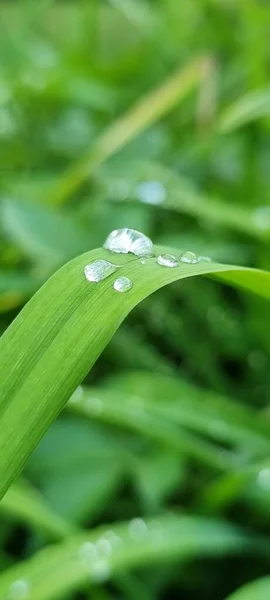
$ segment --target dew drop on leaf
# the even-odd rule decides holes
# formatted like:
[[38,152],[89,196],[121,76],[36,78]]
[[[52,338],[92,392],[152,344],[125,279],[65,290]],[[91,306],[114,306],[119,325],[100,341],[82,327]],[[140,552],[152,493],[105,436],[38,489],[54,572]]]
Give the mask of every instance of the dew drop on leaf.
[[149,256],[153,255],[153,244],[151,240],[145,235],[139,231],[133,229],[123,228],[122,229],[116,230],[110,233],[105,242],[103,247],[115,253],[124,253],[122,254],[132,253],[138,256]]
[[155,205],[160,205],[165,201],[166,197],[166,188],[158,181],[146,181],[139,184],[136,191],[138,200],[146,204]]
[[268,467],[262,468],[259,472],[257,479],[257,481],[260,487],[265,490],[270,491],[270,468]]
[[105,279],[117,270],[118,266],[110,262],[103,259],[97,259],[90,263],[85,266],[84,271],[86,279],[91,282],[98,282]]
[[131,281],[128,277],[123,277],[120,277],[115,280],[113,285],[114,289],[118,292],[122,292],[123,293],[129,291],[133,286],[132,282]]
[[97,539],[96,546],[97,552],[99,557],[103,558],[107,558],[111,555],[112,551],[112,547],[110,541],[104,537],[103,537],[98,540]]
[[181,253],[178,260],[179,260],[179,262],[190,264],[194,264],[198,263],[198,258],[196,254],[194,252],[190,251],[186,251],[182,253]]
[[109,577],[111,572],[111,567],[108,561],[104,560],[96,560],[91,567],[91,572],[90,570],[91,578],[92,580],[99,583],[106,581]]
[[210,257],[206,256],[199,256],[197,262],[200,263],[207,263],[212,262]]
[[9,600],[26,600],[30,592],[30,586],[29,582],[25,579],[18,579],[11,584],[8,597]]
[[79,547],[78,552],[78,558],[81,564],[86,567],[88,568],[92,563],[94,561],[97,559],[97,553],[96,549],[95,544],[89,541],[88,541],[86,542],[85,542]]
[[173,268],[179,266],[179,264],[177,260],[176,261],[176,257],[170,254],[162,254],[164,255],[159,255],[157,258],[157,263],[162,266],[167,267]]
[[128,531],[131,538],[135,541],[140,540],[146,536],[148,532],[148,528],[147,525],[143,519],[139,518],[134,518],[129,522],[128,527]]
[[103,403],[101,399],[95,396],[88,397],[85,401],[84,405],[87,411],[96,416],[100,415],[103,411]]
[[266,231],[270,230],[270,207],[268,206],[259,206],[254,212],[254,222],[257,228],[261,230],[262,231]]

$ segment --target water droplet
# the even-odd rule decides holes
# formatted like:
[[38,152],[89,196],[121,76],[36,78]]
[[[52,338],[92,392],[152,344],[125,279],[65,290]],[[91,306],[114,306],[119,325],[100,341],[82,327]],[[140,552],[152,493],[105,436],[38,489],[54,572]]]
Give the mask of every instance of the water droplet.
[[154,205],[160,205],[165,201],[166,197],[166,188],[158,181],[147,181],[139,184],[136,191],[138,200],[144,203]]
[[260,487],[264,489],[265,490],[270,491],[270,468],[265,468],[261,470],[260,471],[258,475],[257,480],[257,481]]
[[108,561],[104,560],[96,560],[91,567],[91,572],[90,572],[92,580],[99,583],[106,581],[109,577],[111,572],[111,567]]
[[90,397],[86,399],[84,404],[87,411],[88,411],[92,414],[96,415],[96,416],[100,415],[103,411],[103,404],[102,400],[97,397]]
[[198,263],[198,259],[195,253],[191,251],[186,251],[182,253],[181,253],[178,260],[181,262],[189,264],[194,264]]
[[109,541],[111,545],[114,550],[118,550],[123,547],[124,543],[122,539],[113,531],[110,531],[105,532],[104,535]]
[[140,540],[146,536],[148,532],[148,528],[147,525],[143,519],[139,518],[133,518],[128,525],[128,531],[131,538],[135,541]]
[[140,232],[133,229],[123,228],[118,230],[111,232],[105,241],[104,248],[109,250],[115,253],[132,253],[138,256],[149,256],[153,255],[153,244],[151,240],[147,236]]
[[270,207],[268,206],[262,206],[257,208],[254,212],[254,221],[255,225],[261,230],[264,231],[270,230]]
[[169,267],[173,268],[179,266],[179,264],[175,257],[176,256],[174,256],[170,254],[162,254],[164,255],[159,255],[157,258],[157,263],[160,265],[165,267]]
[[199,256],[197,262],[202,263],[207,263],[212,262],[210,257],[206,256]]
[[97,553],[96,549],[95,544],[89,541],[86,541],[88,542],[83,543],[78,550],[78,558],[81,564],[86,567],[89,568],[93,561],[97,560]]
[[129,291],[132,287],[133,285],[131,281],[128,277],[123,277],[125,276],[117,278],[114,282],[113,287],[116,291],[124,293],[125,292]]
[[84,269],[85,276],[88,281],[93,282],[98,282],[105,279],[117,270],[118,266],[111,263],[111,262],[101,259],[97,259],[91,263],[87,264]]
[[30,590],[30,586],[29,582],[25,579],[18,579],[11,584],[8,596],[8,600],[25,600],[29,594]]
[[107,558],[111,555],[112,551],[112,549],[110,541],[104,537],[102,538],[100,538],[96,543],[96,548],[99,556],[103,558]]

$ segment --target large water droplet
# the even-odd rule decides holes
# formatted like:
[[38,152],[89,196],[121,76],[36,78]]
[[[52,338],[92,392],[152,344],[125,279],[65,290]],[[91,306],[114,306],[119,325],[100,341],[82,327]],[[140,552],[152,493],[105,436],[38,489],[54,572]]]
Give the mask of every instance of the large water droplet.
[[196,254],[194,252],[190,251],[186,251],[182,253],[181,253],[178,260],[179,260],[179,262],[190,264],[194,264],[198,263],[198,258]]
[[29,594],[30,590],[30,586],[29,582],[25,579],[18,579],[12,583],[10,587],[8,596],[8,600],[26,600]]
[[131,281],[128,277],[123,277],[125,276],[121,277],[120,277],[115,280],[113,285],[114,289],[118,292],[125,292],[129,291],[132,287],[133,285]]
[[199,256],[197,262],[200,263],[207,263],[212,262],[210,257],[206,256]]
[[148,529],[147,525],[143,519],[139,518],[133,518],[128,525],[128,531],[131,538],[135,541],[139,540],[143,538],[147,535],[148,531]]
[[160,205],[165,201],[166,197],[166,190],[164,186],[158,181],[147,181],[139,184],[136,191],[138,200],[144,203],[154,205]]
[[91,263],[87,264],[84,269],[85,276],[88,281],[93,282],[98,282],[106,278],[116,271],[119,267],[108,261],[103,259],[97,259]]
[[164,255],[159,255],[157,258],[157,263],[162,266],[167,267],[169,267],[173,268],[179,266],[179,264],[177,260],[176,261],[176,257],[170,254],[162,254]]
[[109,250],[115,253],[132,253],[138,256],[149,256],[153,255],[154,250],[152,241],[147,236],[140,232],[133,229],[123,228],[118,230],[111,232],[105,241],[104,248]]

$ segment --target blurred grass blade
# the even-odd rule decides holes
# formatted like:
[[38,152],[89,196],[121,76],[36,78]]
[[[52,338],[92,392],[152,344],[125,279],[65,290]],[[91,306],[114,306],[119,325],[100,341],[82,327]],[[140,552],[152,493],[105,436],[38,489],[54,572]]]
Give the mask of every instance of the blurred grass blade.
[[74,528],[51,510],[40,493],[24,482],[19,481],[11,486],[0,503],[0,514],[12,518],[14,521],[36,529],[43,534],[49,539],[54,540],[60,540],[74,532]]
[[93,418],[105,423],[114,424],[130,429],[165,446],[181,454],[186,455],[199,463],[215,469],[225,469],[231,467],[233,463],[233,458],[222,449],[221,451],[215,446],[202,440],[173,422],[160,417],[146,405],[143,409],[140,403],[140,398],[135,398],[134,402],[129,403],[125,401],[125,396],[120,394],[114,395],[98,389],[98,396],[94,390],[91,391],[86,388],[78,388],[70,399],[69,404],[70,410],[76,414],[92,420]]
[[158,163],[144,163],[137,161],[136,163],[125,165],[121,172],[106,166],[98,170],[96,177],[98,184],[102,190],[104,196],[116,202],[124,202],[135,199],[146,204],[153,204],[162,209],[167,209],[186,214],[209,223],[214,224],[247,234],[253,237],[270,239],[270,222],[268,228],[266,219],[262,228],[257,212],[239,204],[233,207],[221,198],[210,196],[199,190],[191,181]]
[[[86,585],[101,583],[115,573],[125,571],[133,567],[164,563],[164,555],[167,561],[178,559],[186,560],[199,556],[205,557],[212,556],[234,555],[240,552],[265,552],[269,545],[243,533],[228,523],[196,517],[171,515],[145,521],[136,519],[127,524],[119,524],[70,537],[66,542],[46,549],[38,553],[31,559],[8,570],[0,576],[0,587],[3,600],[7,600],[11,586],[17,580],[23,580],[29,591],[27,598],[31,600],[49,600],[82,588]],[[109,544],[109,555],[101,553],[104,540],[107,548]]]
[[75,216],[71,217],[65,214],[60,214],[44,206],[28,202],[23,202],[8,198],[2,202],[0,214],[1,218],[1,223],[8,237],[23,253],[23,254],[34,262],[46,265],[47,271],[53,266],[58,266],[82,252],[86,250],[89,245],[86,233],[76,220]]
[[260,579],[258,579],[240,588],[234,593],[227,597],[227,600],[269,600],[270,596],[270,577],[267,576]]
[[[166,376],[155,372],[155,381],[150,373],[132,371],[131,375],[119,375],[110,378],[106,390],[100,388],[89,390],[85,388],[85,398],[83,392],[80,396],[75,393],[74,401],[81,401],[82,405],[91,408],[91,397],[101,397],[101,401],[109,408],[121,402],[122,410],[132,413],[146,410],[162,419],[188,428],[220,442],[225,442],[238,446],[248,446],[251,451],[269,453],[270,447],[270,424],[258,414],[255,410],[227,397],[222,396],[209,390],[202,390],[179,378]],[[89,400],[84,403],[88,394]]]
[[[203,494],[200,500],[201,505],[210,513],[222,511],[241,497],[245,496],[245,493],[252,484],[259,488],[261,495],[267,495],[268,500],[270,497],[270,463],[269,458],[256,464],[251,464],[243,467],[239,467],[231,472],[215,480],[206,486]],[[253,510],[255,511],[256,502],[253,497]]]
[[228,133],[253,121],[266,116],[270,116],[270,89],[265,89],[251,92],[236,101],[224,111],[220,118],[218,125],[218,128],[221,133]]
[[[149,259],[145,265],[130,255],[114,255],[103,249],[97,249],[76,258],[54,274],[25,307],[2,337],[0,344],[0,378],[2,387],[0,403],[0,496],[1,498],[40,439],[78,385],[86,375],[122,321],[137,303],[164,285],[188,277],[203,274],[218,278],[228,283],[256,293],[270,300],[270,273],[257,270],[213,263],[182,264],[176,268],[170,269],[159,266],[155,258]],[[90,283],[85,279],[84,266],[96,258],[112,260],[119,266],[118,273],[131,279],[133,287],[127,294],[116,293],[113,287],[113,278],[109,277],[98,283]],[[158,253],[169,249],[156,247]]]
[[59,181],[48,197],[48,202],[58,205],[62,204],[70,197],[101,163],[148,127],[159,119],[174,107],[174,105],[191,92],[201,79],[208,65],[208,60],[204,58],[198,58],[172,76],[158,88],[149,93],[125,114],[117,120],[98,138],[88,154],[61,176]]

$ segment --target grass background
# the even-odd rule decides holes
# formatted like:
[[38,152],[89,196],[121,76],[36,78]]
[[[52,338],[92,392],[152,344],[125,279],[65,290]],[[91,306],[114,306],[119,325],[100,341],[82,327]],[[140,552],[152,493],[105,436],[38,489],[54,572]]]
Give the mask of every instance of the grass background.
[[[0,231],[0,328],[2,333],[37,288],[61,265],[78,254],[100,245],[112,228],[127,226],[140,229],[156,242],[194,251],[219,261],[269,269],[270,255],[269,43],[270,8],[267,2],[256,0],[212,0],[106,1],[91,0],[83,2],[1,2],[0,131],[1,180]],[[120,328],[86,379],[94,399],[90,422],[74,411],[64,412],[46,434],[28,462],[23,477],[39,490],[56,517],[65,519],[71,528],[151,516],[173,510],[228,519],[253,535],[269,533],[270,497],[269,437],[269,303],[207,279],[192,278],[159,291],[136,308]],[[269,559],[239,554],[232,559],[196,558],[169,563],[164,556],[157,569],[149,566],[131,573],[124,571],[110,583],[62,598],[172,598],[221,600],[244,583],[269,573]],[[0,560],[1,570],[30,556],[48,543],[41,526],[19,514],[22,500],[18,491],[12,506],[0,509]],[[158,434],[150,436],[153,425],[140,425],[141,396],[144,402],[160,406],[162,422],[157,424]],[[216,455],[230,454],[231,460],[224,476],[214,464]],[[101,395],[104,406],[108,395],[108,417],[100,419],[98,405]],[[211,443],[208,459],[202,460],[201,442]],[[126,403],[131,416],[119,419],[120,408]],[[168,443],[168,438],[184,442]]]

